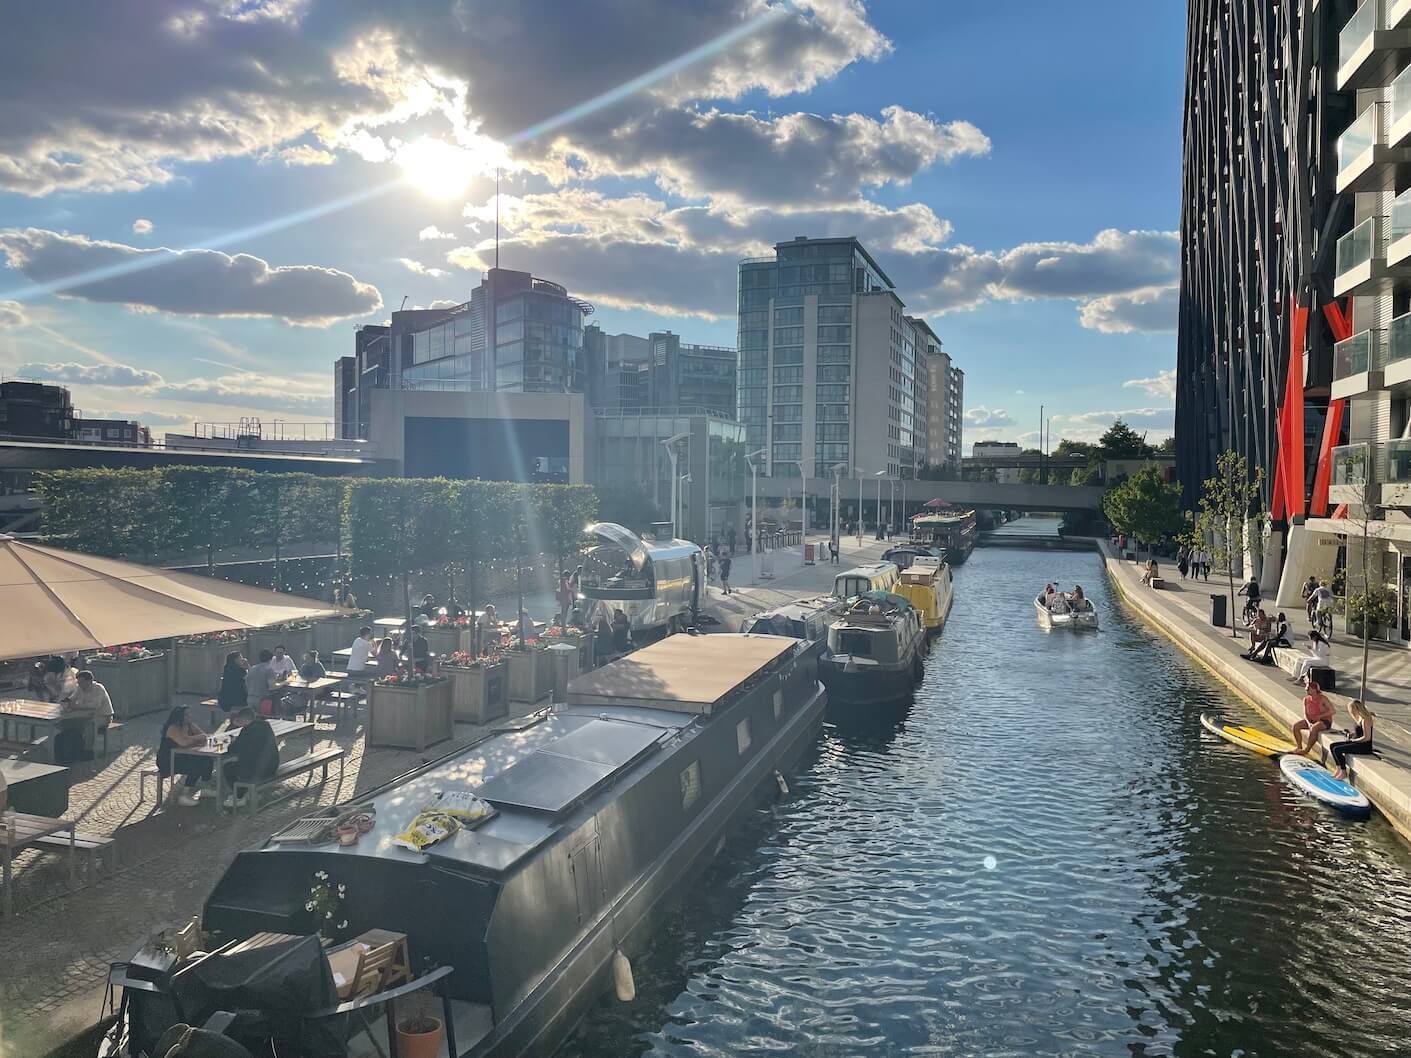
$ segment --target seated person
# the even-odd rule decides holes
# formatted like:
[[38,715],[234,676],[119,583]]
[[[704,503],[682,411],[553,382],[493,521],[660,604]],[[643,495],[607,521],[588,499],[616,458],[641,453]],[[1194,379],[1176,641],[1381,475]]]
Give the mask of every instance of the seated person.
[[1091,609],[1091,604],[1086,598],[1085,594],[1081,586],[1076,584],[1069,597],[1069,601],[1073,610],[1077,612],[1084,612]]
[[605,615],[599,615],[594,631],[595,639],[595,655],[601,659],[615,653],[613,641],[613,628]]
[[1304,717],[1293,726],[1292,731],[1295,747],[1293,752],[1297,755],[1305,752],[1316,744],[1319,735],[1324,731],[1330,729],[1335,715],[1332,703],[1322,692],[1316,680],[1309,679],[1308,684],[1308,692],[1304,699]]
[[277,682],[285,680],[296,672],[296,663],[289,655],[285,646],[281,644],[274,648],[270,662],[271,669]]
[[[280,764],[278,742],[269,721],[247,706],[231,717],[230,728],[239,731],[227,752],[227,759],[221,763],[225,783],[257,783],[274,777]],[[224,807],[231,808],[244,805],[245,797],[236,798],[233,792],[226,799]]]
[[311,649],[305,653],[303,661],[299,669],[299,676],[306,681],[312,681],[324,678],[327,674],[325,668],[321,662],[318,649]]
[[266,649],[259,650],[257,663],[249,668],[246,675],[247,695],[247,706],[261,712],[268,710],[272,712],[281,694],[276,688],[277,682],[272,664],[273,652]]
[[248,704],[247,672],[248,662],[238,649],[227,653],[217,697],[217,704],[222,711],[228,715]]
[[1268,640],[1272,629],[1272,623],[1265,611],[1261,607],[1250,623],[1250,637],[1251,643],[1250,650],[1243,656],[1248,659],[1253,657],[1254,653],[1263,647]]
[[619,609],[614,612],[612,623],[612,629],[614,650],[619,653],[625,653],[631,649],[631,640],[630,623],[624,611]]
[[366,674],[368,663],[374,653],[374,644],[372,638],[372,629],[366,625],[360,628],[357,636],[351,645],[348,666],[349,675],[360,676]]
[[419,629],[412,634],[412,660],[417,671],[426,672],[430,668],[431,656],[429,642]]
[[76,686],[76,672],[66,659],[54,654],[46,663],[44,680],[45,696],[44,700],[53,703],[58,702]]
[[1306,650],[1295,658],[1291,682],[1302,683],[1307,679],[1314,668],[1327,667],[1330,657],[1330,643],[1316,630],[1309,634],[1309,644]]
[[501,632],[498,625],[498,616],[493,604],[487,604],[477,623],[477,652],[481,654],[491,653],[501,645]]
[[466,611],[453,596],[442,609],[447,617],[453,622],[459,618],[465,615]]
[[423,597],[417,611],[421,616],[430,620],[434,620],[438,615],[434,594],[426,593]]
[[1159,576],[1159,566],[1155,559],[1153,558],[1148,560],[1146,567],[1141,579],[1142,585],[1149,585],[1153,578]]
[[55,738],[55,760],[60,763],[68,762],[60,759],[61,755],[70,759],[92,759],[95,747],[89,743],[92,731],[104,731],[114,719],[114,710],[106,688],[95,680],[92,672],[86,669],[77,673],[74,688],[60,700],[62,717]]
[[1277,647],[1291,648],[1291,643],[1288,637],[1290,629],[1287,618],[1285,613],[1281,611],[1271,623],[1270,629],[1263,643],[1256,649],[1252,647],[1248,657],[1252,660],[1267,664],[1273,664],[1273,650]]
[[210,779],[213,769],[213,762],[210,758],[182,756],[176,760],[176,766],[182,768],[180,772],[174,772],[172,748],[196,748],[205,744],[207,735],[191,718],[188,706],[180,705],[172,709],[163,727],[156,753],[156,765],[161,776],[183,777],[184,783],[180,788],[173,781],[171,795],[179,806],[195,806],[199,801],[199,784]]
[[45,663],[41,661],[35,661],[28,670],[27,693],[33,700],[42,701],[48,701],[48,693],[45,681],[46,671]]
[[376,663],[379,674],[389,674],[395,672],[400,666],[400,661],[398,655],[398,642],[396,636],[389,635],[384,637],[377,643],[376,654]]
[[1333,743],[1328,749],[1336,765],[1334,779],[1345,780],[1347,776],[1347,755],[1366,755],[1374,752],[1373,741],[1374,716],[1359,698],[1349,701],[1349,709],[1354,725],[1347,739]]

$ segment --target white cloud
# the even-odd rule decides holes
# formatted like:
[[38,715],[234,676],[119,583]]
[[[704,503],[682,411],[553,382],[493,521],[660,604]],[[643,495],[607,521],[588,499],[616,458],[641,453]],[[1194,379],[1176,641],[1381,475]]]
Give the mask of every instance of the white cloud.
[[149,219],[143,218],[139,218],[133,222],[131,231],[135,234],[142,235],[150,234],[154,228],[153,222]]
[[21,304],[12,300],[0,301],[0,329],[23,326],[27,322],[27,318]]
[[30,379],[68,383],[79,383],[104,386],[149,388],[163,383],[162,376],[157,372],[122,364],[99,364],[93,365],[70,362],[24,363],[17,370],[17,374]]
[[139,411],[127,410],[112,410],[93,406],[86,408],[89,418],[111,418],[138,422],[149,427],[163,427],[190,426],[193,422],[193,416],[176,413],[148,410]]
[[323,326],[340,319],[365,315],[382,307],[379,290],[339,270],[314,266],[273,266],[258,257],[207,250],[144,249],[47,230],[31,228],[0,230],[0,249],[9,265],[38,286],[68,297],[186,315],[276,317],[298,325]]
[[1123,382],[1123,388],[1140,388],[1154,396],[1162,396],[1175,400],[1176,373],[1174,369],[1159,371],[1155,377],[1132,379]]
[[1167,333],[1176,331],[1179,297],[1179,284],[1140,289],[1124,294],[1113,294],[1093,299],[1081,307],[1080,318],[1084,327],[1108,333],[1150,332],[1155,333]]
[[331,386],[314,391],[284,383],[273,373],[240,372],[214,378],[165,383],[156,390],[156,395],[168,399],[236,406],[244,406],[299,415],[328,417],[332,410]]
[[283,149],[277,154],[286,166],[327,166],[335,163],[337,156],[332,152],[307,144],[302,144]]
[[418,234],[418,239],[422,241],[439,240],[453,240],[459,237],[455,233],[443,231],[434,225],[430,225],[421,229]]
[[996,428],[1014,425],[1015,421],[1007,412],[1001,409],[989,409],[982,405],[965,411],[964,418],[967,426],[979,428]]
[[402,257],[397,260],[407,269],[415,274],[438,278],[447,277],[450,273],[442,269],[427,266],[413,259]]
[[1119,419],[1139,433],[1146,435],[1150,442],[1155,443],[1174,431],[1174,409],[1170,407],[1143,407],[1116,411],[1095,411],[1066,415],[1054,415],[1054,422],[1062,425],[1053,428],[1057,437],[1080,441],[1095,441]]

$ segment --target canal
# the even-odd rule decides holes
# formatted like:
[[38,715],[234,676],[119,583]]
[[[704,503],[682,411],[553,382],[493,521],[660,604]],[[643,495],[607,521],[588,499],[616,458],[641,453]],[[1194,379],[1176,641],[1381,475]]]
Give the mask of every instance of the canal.
[[[791,779],[791,795],[755,816],[675,908],[652,949],[635,960],[638,1000],[630,1006],[603,999],[559,1053],[568,1058],[617,1058],[622,1055],[977,1056],[1363,1056],[1404,1054],[1411,1023],[1411,856],[1384,823],[1346,824],[1292,794],[1271,762],[1202,736],[1198,714],[1214,707],[1257,721],[1222,685],[1123,610],[1094,554],[980,549],[957,572],[956,605],[913,704],[865,721],[831,717],[818,748]],[[1097,635],[1049,634],[1037,628],[1030,600],[1046,580],[1084,585],[1101,612],[1105,627]]]

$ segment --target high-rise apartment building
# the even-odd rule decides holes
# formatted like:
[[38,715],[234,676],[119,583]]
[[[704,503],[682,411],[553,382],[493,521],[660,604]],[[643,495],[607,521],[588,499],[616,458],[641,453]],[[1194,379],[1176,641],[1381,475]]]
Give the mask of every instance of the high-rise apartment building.
[[917,395],[929,387],[918,354],[917,331],[889,277],[855,237],[813,239],[802,236],[776,245],[774,256],[740,261],[738,279],[739,418],[746,428],[746,444],[751,450],[766,449],[770,476],[799,476],[801,464],[812,477],[828,477],[834,464],[845,464],[853,474],[911,476],[925,460],[926,449],[918,444],[918,419],[927,414]]
[[924,446],[918,442],[918,452],[925,451],[919,460],[932,467],[959,471],[961,467],[963,432],[963,394],[964,374],[944,349],[942,341],[923,319],[912,317],[911,322],[916,331],[918,348],[921,352],[927,380],[925,400],[919,403],[925,408],[924,421]]
[[608,412],[632,411],[647,409],[692,409],[709,412],[733,420],[736,413],[736,351],[732,348],[687,343],[671,331],[652,332],[645,338],[629,334],[607,335],[594,325],[584,329],[584,356],[587,367],[587,391],[591,408]]

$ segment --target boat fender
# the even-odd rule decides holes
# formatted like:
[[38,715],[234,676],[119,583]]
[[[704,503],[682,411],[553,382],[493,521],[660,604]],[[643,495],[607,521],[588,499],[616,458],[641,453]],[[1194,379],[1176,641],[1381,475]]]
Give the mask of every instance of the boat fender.
[[790,790],[785,778],[777,769],[774,774],[778,788],[782,796],[789,796]]
[[625,1003],[634,1001],[636,996],[635,983],[631,966],[629,959],[618,949],[614,954],[612,962],[615,993],[618,1000]]

